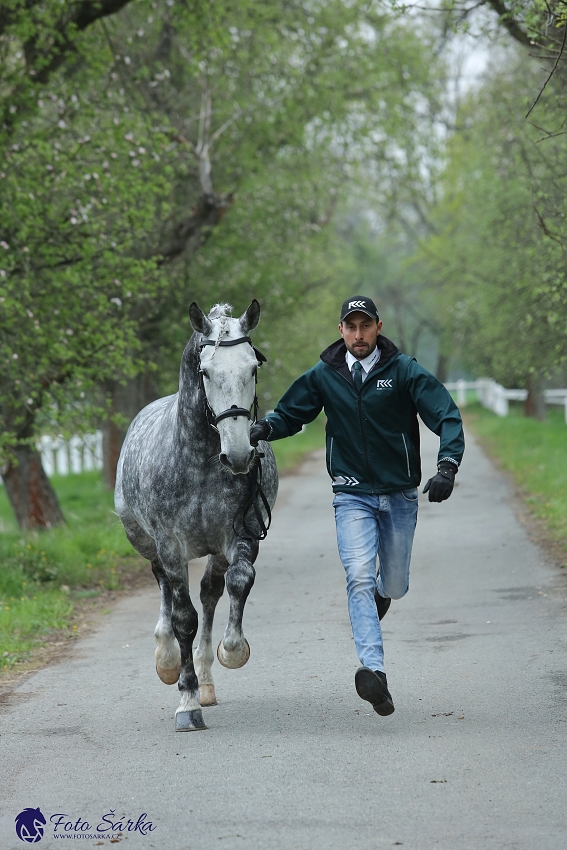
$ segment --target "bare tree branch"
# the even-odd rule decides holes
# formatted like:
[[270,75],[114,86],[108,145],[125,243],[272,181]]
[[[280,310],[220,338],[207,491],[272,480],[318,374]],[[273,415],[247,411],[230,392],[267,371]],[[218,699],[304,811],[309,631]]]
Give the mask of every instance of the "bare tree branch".
[[535,43],[528,35],[514,16],[503,0],[488,0],[488,4],[496,13],[499,16],[501,24],[505,27],[513,38],[524,46],[532,47]]

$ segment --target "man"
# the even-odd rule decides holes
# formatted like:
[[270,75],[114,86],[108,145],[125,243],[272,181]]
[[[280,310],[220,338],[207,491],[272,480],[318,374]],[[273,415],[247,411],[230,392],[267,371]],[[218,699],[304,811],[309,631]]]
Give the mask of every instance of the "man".
[[[418,413],[425,424],[440,438],[437,474],[428,480],[423,492],[435,503],[449,498],[464,450],[463,428],[459,411],[445,387],[411,357],[400,352],[390,340],[381,335],[382,325],[373,300],[359,294],[342,303],[339,327],[341,338],[320,354],[320,362],[294,382],[268,417],[251,426],[251,443],[256,446],[260,439],[275,440],[293,435],[325,409],[326,417],[326,461],[332,482],[339,554],[346,573],[348,607],[356,649],[361,665],[354,678],[358,695],[369,702],[380,716],[392,715],[394,706],[386,678],[380,621],[385,615],[393,598],[398,600],[408,592],[411,551],[417,517],[418,487],[421,477]],[[376,575],[376,555],[380,568]]]

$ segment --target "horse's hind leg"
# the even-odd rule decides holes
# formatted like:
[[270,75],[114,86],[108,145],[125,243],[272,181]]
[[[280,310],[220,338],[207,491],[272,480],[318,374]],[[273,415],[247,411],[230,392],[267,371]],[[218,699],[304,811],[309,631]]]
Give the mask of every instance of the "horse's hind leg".
[[198,682],[193,661],[193,643],[198,629],[198,616],[190,598],[188,580],[187,565],[177,558],[168,558],[160,552],[160,560],[170,585],[172,594],[172,603],[171,624],[180,649],[181,665],[178,686],[181,695],[180,704],[176,711],[175,731],[192,731],[206,728],[199,703]]
[[250,654],[250,647],[242,632],[242,622],[245,604],[255,579],[255,572],[253,564],[258,554],[258,543],[254,541],[240,541],[235,544],[233,553],[226,575],[226,585],[230,599],[230,608],[229,619],[224,636],[217,649],[217,656],[220,663],[224,666],[230,668],[237,668],[243,666],[248,661]]
[[195,655],[195,663],[200,689],[200,706],[216,705],[217,703],[212,675],[212,664],[214,660],[212,645],[212,630],[215,610],[218,602],[223,593],[225,584],[225,574],[229,563],[224,556],[210,556],[201,583],[200,599],[202,604],[203,616],[200,639]]
[[156,558],[151,562],[152,570],[160,588],[161,593],[160,614],[154,633],[156,641],[155,657],[156,661],[156,671],[161,681],[168,685],[175,684],[179,678],[181,663],[179,646],[175,637],[172,625],[172,591],[168,580],[160,561]]

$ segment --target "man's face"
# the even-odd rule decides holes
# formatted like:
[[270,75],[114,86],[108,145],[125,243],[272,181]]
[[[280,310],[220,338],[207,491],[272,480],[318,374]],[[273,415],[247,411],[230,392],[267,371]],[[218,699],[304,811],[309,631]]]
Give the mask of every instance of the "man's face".
[[378,322],[363,312],[356,311],[347,315],[343,321],[338,327],[347,349],[353,356],[360,360],[364,359],[373,352],[377,344],[377,338],[381,331],[382,325],[382,321]]

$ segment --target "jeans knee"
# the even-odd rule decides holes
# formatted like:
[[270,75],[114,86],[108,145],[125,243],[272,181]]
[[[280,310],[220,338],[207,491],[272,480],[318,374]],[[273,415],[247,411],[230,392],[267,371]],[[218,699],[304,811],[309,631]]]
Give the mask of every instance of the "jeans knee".
[[383,586],[387,597],[396,600],[401,598],[406,595],[409,589],[409,584],[403,585],[394,581],[392,582],[385,582]]
[[349,595],[356,594],[363,594],[369,592],[373,593],[375,586],[375,579],[369,576],[354,575],[354,576],[347,576],[347,591]]

